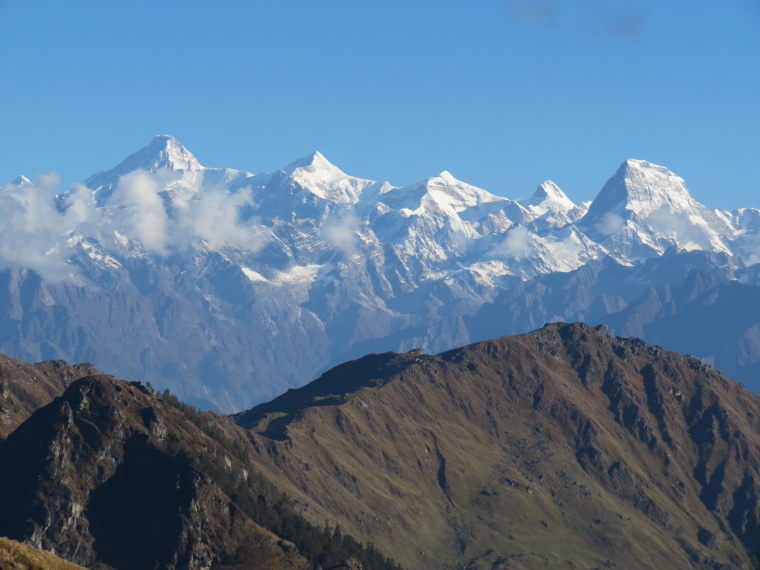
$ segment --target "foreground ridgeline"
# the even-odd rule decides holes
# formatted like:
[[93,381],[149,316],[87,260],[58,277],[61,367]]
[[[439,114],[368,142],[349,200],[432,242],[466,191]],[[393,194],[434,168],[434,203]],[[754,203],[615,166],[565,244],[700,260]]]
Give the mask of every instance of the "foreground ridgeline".
[[420,352],[373,354],[338,366],[311,383],[233,417],[197,411],[171,395],[95,373],[73,382],[61,396],[39,409],[10,434],[0,450],[0,533],[91,568],[137,569],[142,568],[398,568],[387,556],[409,569],[452,568],[756,568],[760,563],[760,398],[693,357],[673,353],[635,339],[610,337],[603,327],[555,323],[531,333],[481,342],[433,356]]
[[701,358],[760,392],[760,209],[711,210],[693,200],[683,180],[665,168],[640,160],[625,160],[592,202],[574,203],[552,182],[543,182],[529,199],[508,199],[459,181],[449,171],[405,187],[353,177],[316,152],[274,172],[255,174],[234,169],[205,167],[173,137],[162,135],[118,165],[57,196],[22,177],[0,189],[0,352],[31,361],[61,359],[71,362],[88,361],[104,372],[155,384],[202,408],[233,414],[312,380],[328,368],[370,352],[404,351],[417,346],[432,354],[479,340],[529,331],[555,320],[608,323],[614,335],[638,337]]
[[251,441],[228,420],[212,413],[202,415],[167,393],[160,398],[143,385],[96,374],[74,381],[58,399],[38,410],[9,436],[0,452],[0,533],[93,569],[140,570],[147,568],[292,569],[309,570],[322,563],[327,569],[345,562],[358,568],[399,569],[371,546],[364,546],[335,526],[321,528],[307,522],[281,492],[251,465]]

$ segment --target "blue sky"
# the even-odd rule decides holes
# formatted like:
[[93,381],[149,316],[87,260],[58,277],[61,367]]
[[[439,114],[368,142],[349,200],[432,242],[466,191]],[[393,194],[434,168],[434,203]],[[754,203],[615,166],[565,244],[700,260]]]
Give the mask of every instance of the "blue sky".
[[114,165],[162,132],[178,137],[206,166],[232,167],[255,172],[275,170],[316,149],[349,174],[405,185],[448,170],[458,178],[509,198],[526,198],[544,179],[552,179],[575,201],[591,199],[626,157],[663,164],[684,178],[695,197],[710,207],[760,206],[760,186],[754,173],[760,165],[760,4],[757,0],[693,1],[540,0],[402,1],[325,0],[193,1],[158,0],[125,2],[0,0],[0,183],[50,170],[60,173],[64,186]]

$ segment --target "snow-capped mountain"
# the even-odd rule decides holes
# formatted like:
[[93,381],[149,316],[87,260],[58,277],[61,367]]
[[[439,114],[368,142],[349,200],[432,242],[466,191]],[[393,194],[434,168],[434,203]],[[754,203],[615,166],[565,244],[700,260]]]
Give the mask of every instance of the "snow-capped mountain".
[[588,210],[590,203],[584,202],[577,204],[573,203],[556,184],[551,181],[546,181],[538,187],[534,194],[528,200],[520,202],[530,213],[533,218],[531,226],[537,231],[544,231],[564,226],[577,220],[584,216]]
[[742,229],[732,225],[728,215],[720,211],[711,211],[694,200],[685,185],[685,181],[663,167],[639,160],[627,160],[607,183],[590,206],[586,215],[578,222],[578,226],[593,239],[606,247],[615,255],[641,261],[660,254],[673,245],[684,250],[699,250],[730,253],[730,242],[737,237]]
[[[539,288],[521,296],[521,309],[508,297],[517,323],[556,317],[543,309],[540,300],[556,275],[580,274],[594,263],[612,263],[604,287],[591,280],[577,291],[586,307],[602,307],[601,315],[624,309],[636,299],[611,293],[618,285],[640,296],[654,278],[635,269],[662,256],[697,251],[723,256],[714,271],[752,287],[759,279],[750,267],[760,256],[760,214],[757,210],[711,211],[693,200],[682,179],[664,168],[639,160],[627,160],[591,203],[574,204],[555,184],[546,180],[529,199],[511,200],[461,182],[447,172],[403,188],[346,174],[317,152],[274,172],[256,174],[230,169],[205,167],[176,140],[163,134],[115,167],[95,175],[55,199],[23,177],[0,190],[0,204],[8,214],[0,224],[0,351],[31,360],[54,358],[91,362],[100,369],[124,377],[148,380],[202,406],[233,412],[312,379],[319,371],[366,352],[420,348],[436,352],[476,339],[485,308],[532,282]],[[518,332],[504,322],[504,332]]]

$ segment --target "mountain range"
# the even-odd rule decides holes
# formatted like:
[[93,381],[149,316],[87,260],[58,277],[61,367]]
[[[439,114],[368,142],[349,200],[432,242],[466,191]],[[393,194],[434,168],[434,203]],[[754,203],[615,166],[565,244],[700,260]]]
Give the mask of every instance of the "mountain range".
[[760,209],[711,210],[694,201],[683,180],[663,167],[640,160],[626,160],[591,202],[575,204],[552,182],[544,182],[528,200],[509,200],[459,181],[447,172],[403,188],[347,175],[317,152],[274,172],[258,174],[204,166],[173,137],[162,135],[117,165],[58,195],[43,184],[21,177],[0,189],[0,204],[6,214],[0,222],[0,350],[18,359],[83,361],[121,377],[143,379],[200,407],[230,413],[245,409],[309,381],[334,365],[368,353],[418,348],[435,353],[478,340],[531,330],[549,322],[582,320],[592,324],[608,323],[613,334],[634,335],[695,356],[759,391],[760,319],[753,301],[760,292]]
[[[484,341],[432,356],[419,351],[372,354],[329,370],[317,380],[232,417],[196,410],[166,392],[78,368],[47,404],[15,418],[10,434],[0,447],[0,534],[93,569],[124,570],[158,568],[399,570],[396,561],[408,569],[687,568],[706,570],[750,570],[760,564],[760,398],[698,359],[667,351],[634,338],[611,337],[603,326],[554,323],[530,333]],[[10,372],[0,378],[5,394],[20,394],[25,382]],[[47,363],[45,371],[64,371],[62,363]],[[21,375],[27,365],[14,363]]]

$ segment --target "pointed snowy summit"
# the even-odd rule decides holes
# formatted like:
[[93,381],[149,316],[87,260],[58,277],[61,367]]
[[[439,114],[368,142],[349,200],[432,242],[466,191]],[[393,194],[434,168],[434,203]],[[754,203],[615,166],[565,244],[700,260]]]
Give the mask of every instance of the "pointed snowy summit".
[[296,160],[287,165],[283,170],[287,174],[292,175],[298,171],[303,171],[306,173],[328,173],[346,175],[339,168],[328,161],[318,150],[310,154]]
[[177,139],[169,135],[156,135],[148,146],[130,156],[120,165],[132,169],[141,168],[152,172],[165,167],[175,170],[197,171],[203,168],[192,153],[187,150]]
[[628,220],[633,214],[641,220],[654,212],[664,208],[673,213],[692,213],[704,208],[692,198],[683,179],[666,168],[642,160],[628,159],[620,167],[613,177],[608,180],[593,202],[586,217],[590,220],[599,218],[609,212]]
[[[424,190],[424,194],[420,194],[420,207],[433,211],[453,215],[466,209],[484,203],[505,200],[484,190],[456,179],[449,171],[445,170],[437,176],[431,177],[417,186]],[[419,191],[413,193],[418,195]]]
[[554,182],[547,180],[539,186],[531,197],[527,200],[520,203],[525,207],[533,206],[534,207],[546,206],[555,205],[553,209],[560,208],[568,211],[576,206]]
[[29,187],[34,185],[27,177],[23,175],[18,175],[11,183],[12,185],[18,187]]
[[168,168],[175,171],[198,171],[205,170],[196,159],[180,142],[170,135],[156,135],[150,144],[127,157],[127,158],[115,167],[108,171],[95,174],[84,182],[87,186],[94,189],[109,184],[115,184],[119,177],[139,169],[154,172],[162,168]]
[[629,159],[623,163],[613,177],[609,179],[591,205],[586,215],[576,225],[593,240],[612,248],[621,256],[642,261],[654,255],[660,255],[669,247],[676,246],[681,249],[689,251],[697,249],[708,251],[729,253],[730,249],[729,243],[736,233],[725,218],[694,200],[686,186],[684,180],[666,168],[641,160]]
[[316,151],[311,154],[296,160],[287,165],[281,172],[285,175],[286,185],[293,184],[324,200],[340,203],[355,203],[359,200],[362,190],[373,183],[372,181],[358,178],[347,174],[331,163],[320,152]]

